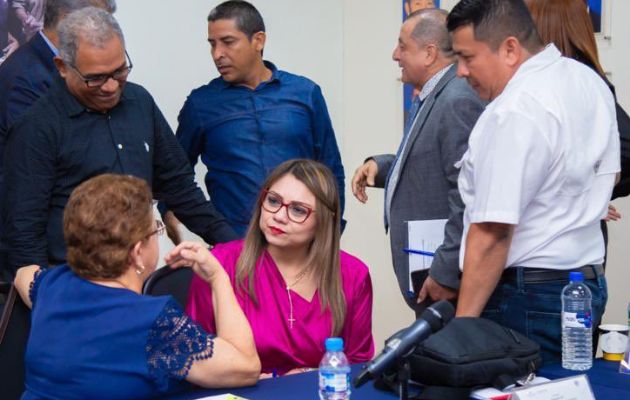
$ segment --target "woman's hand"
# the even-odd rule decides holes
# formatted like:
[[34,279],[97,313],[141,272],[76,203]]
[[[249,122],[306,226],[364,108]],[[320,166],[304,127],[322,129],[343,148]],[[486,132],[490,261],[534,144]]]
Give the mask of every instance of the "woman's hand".
[[166,263],[172,268],[178,268],[186,266],[190,266],[196,274],[198,274],[204,280],[209,283],[213,281],[218,276],[226,273],[218,260],[213,256],[204,244],[191,242],[182,242],[173,249],[165,258]]

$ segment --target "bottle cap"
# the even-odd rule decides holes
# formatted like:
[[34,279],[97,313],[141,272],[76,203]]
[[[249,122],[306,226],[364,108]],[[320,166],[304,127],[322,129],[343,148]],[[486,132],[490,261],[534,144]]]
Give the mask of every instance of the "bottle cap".
[[344,339],[336,337],[332,337],[334,338],[327,338],[325,342],[326,351],[332,351],[330,352],[338,351],[342,351],[344,345],[343,340]]
[[582,272],[570,272],[569,279],[572,282],[582,282],[584,281],[584,277]]

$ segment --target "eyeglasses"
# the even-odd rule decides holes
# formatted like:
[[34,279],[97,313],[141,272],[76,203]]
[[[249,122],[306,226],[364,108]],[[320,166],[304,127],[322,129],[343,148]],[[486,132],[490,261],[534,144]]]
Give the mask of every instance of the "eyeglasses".
[[286,207],[287,211],[287,215],[290,220],[296,223],[301,223],[305,222],[314,210],[309,206],[303,203],[293,201],[289,203],[284,203],[282,196],[272,191],[264,190],[265,195],[261,205],[264,210],[274,214],[280,211],[282,207]]
[[161,220],[155,220],[156,229],[147,235],[146,238],[148,238],[153,235],[157,235],[160,236],[164,234],[166,229],[165,225],[164,224]]
[[90,75],[86,76],[81,73],[74,64],[68,64],[83,80],[88,88],[94,88],[103,86],[109,79],[113,79],[120,82],[126,80],[130,72],[133,67],[131,60],[127,52],[125,51],[126,58],[128,62],[128,65],[126,65],[109,74]]

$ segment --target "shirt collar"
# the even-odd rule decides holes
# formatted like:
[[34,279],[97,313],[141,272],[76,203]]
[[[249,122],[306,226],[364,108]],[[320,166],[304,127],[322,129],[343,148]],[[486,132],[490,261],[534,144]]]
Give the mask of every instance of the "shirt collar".
[[[256,90],[269,84],[273,82],[281,82],[281,76],[277,68],[274,64],[269,61],[263,60],[264,65],[271,70],[272,75],[270,79],[266,81],[260,83],[256,89]],[[244,86],[238,85],[234,85],[230,83],[225,81],[221,76],[220,81],[222,85],[221,89],[234,88],[239,88]]]
[[40,30],[38,33],[42,38],[48,46],[55,56],[57,56],[59,55],[59,51],[58,50],[55,46],[43,32],[43,31]]
[[535,54],[522,64],[508,83],[506,88],[518,84],[518,82],[524,79],[531,74],[543,69],[562,58],[562,55],[553,43],[547,45],[543,50]]
[[423,85],[422,89],[418,95],[420,101],[424,101],[431,93],[435,88],[439,82],[453,64],[451,63],[446,66],[439,71],[435,74]]

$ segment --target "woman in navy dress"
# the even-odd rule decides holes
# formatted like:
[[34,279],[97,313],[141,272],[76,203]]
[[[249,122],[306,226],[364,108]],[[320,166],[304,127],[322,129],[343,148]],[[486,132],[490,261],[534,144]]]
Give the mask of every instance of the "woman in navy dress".
[[24,267],[18,270],[15,283],[22,298],[32,309],[32,325],[26,353],[26,390],[22,399],[121,399],[150,398],[184,389],[187,381],[205,387],[229,387],[255,384],[260,373],[260,362],[256,353],[251,329],[237,302],[225,271],[209,261],[210,254],[202,244],[182,243],[167,256],[167,262],[173,267],[188,265],[211,286],[216,299],[215,313],[218,317],[217,336],[208,334],[185,314],[171,296],[154,297],[140,295],[143,282],[156,268],[159,253],[157,236],[163,233],[165,227],[153,218],[151,191],[143,180],[128,176],[106,174],[86,181],[74,190],[67,205],[64,216],[64,234],[67,245],[68,264],[47,270],[34,266]]

